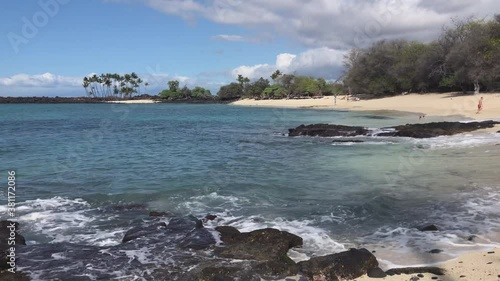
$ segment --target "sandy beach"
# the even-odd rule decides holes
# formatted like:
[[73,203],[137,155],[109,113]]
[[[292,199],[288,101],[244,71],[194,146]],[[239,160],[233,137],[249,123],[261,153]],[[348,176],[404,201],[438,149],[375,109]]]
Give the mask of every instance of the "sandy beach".
[[373,279],[367,276],[363,276],[354,280],[361,281],[386,280],[389,281],[399,281],[418,280],[416,279],[410,279],[414,276],[419,278],[418,281],[430,281],[434,280],[451,281],[496,281],[500,280],[500,248],[499,248],[485,252],[474,252],[465,254],[455,259],[439,265],[438,266],[446,271],[445,275],[439,276],[428,273],[422,273],[423,277],[419,276],[416,274],[404,275],[406,274],[389,276],[382,278]]
[[115,103],[132,104],[145,104],[158,103],[158,101],[148,99],[144,99],[142,100],[123,100],[113,101],[109,101],[109,103]]
[[[467,95],[448,93],[443,94],[411,94],[379,99],[354,101],[346,100],[344,96],[337,96],[337,105],[334,105],[334,97],[330,96],[316,99],[262,100],[256,100],[246,99],[234,102],[233,105],[246,106],[278,107],[301,108],[316,108],[337,109],[367,111],[386,110],[393,110],[418,113],[433,116],[445,116],[458,115],[473,119],[496,119],[500,118],[500,93],[486,93],[478,95],[469,94]],[[483,110],[477,115],[477,105],[480,97],[483,97]]]

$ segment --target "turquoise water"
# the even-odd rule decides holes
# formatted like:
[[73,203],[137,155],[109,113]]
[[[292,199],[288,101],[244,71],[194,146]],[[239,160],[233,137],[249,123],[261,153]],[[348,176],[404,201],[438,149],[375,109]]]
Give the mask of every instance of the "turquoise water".
[[[0,105],[0,145],[1,169],[6,182],[8,169],[17,172],[17,218],[29,243],[56,242],[76,242],[85,244],[110,245],[119,243],[130,224],[151,210],[165,211],[180,215],[192,214],[200,218],[210,212],[219,216],[209,227],[231,224],[244,231],[265,227],[274,227],[300,235],[305,239],[304,247],[290,252],[295,261],[361,246],[376,250],[383,263],[400,265],[427,264],[452,258],[461,252],[498,245],[500,225],[500,176],[498,172],[500,150],[498,134],[487,133],[421,140],[364,137],[364,143],[333,143],[332,139],[310,138],[288,138],[287,129],[303,124],[328,123],[365,126],[374,128],[418,122],[418,115],[386,112],[347,112],[326,110],[253,108],[222,105],[116,104],[46,105],[29,104],[25,105]],[[444,230],[437,233],[421,233],[414,227],[433,222]],[[435,248],[445,249],[442,255],[430,255],[425,252]],[[0,210],[2,219],[6,218],[5,204]],[[467,241],[469,235],[477,235],[477,240]],[[425,121],[442,120],[436,117]]]

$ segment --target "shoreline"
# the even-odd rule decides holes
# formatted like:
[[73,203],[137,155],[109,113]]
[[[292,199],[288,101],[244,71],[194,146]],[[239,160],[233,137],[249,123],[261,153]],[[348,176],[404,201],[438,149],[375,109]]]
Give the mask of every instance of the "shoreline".
[[[413,113],[426,116],[461,116],[475,120],[500,119],[500,93],[485,93],[477,95],[470,94],[465,95],[454,93],[446,93],[438,94],[434,93],[432,94],[411,94],[377,99],[353,101],[348,100],[343,96],[337,96],[337,104],[335,105],[333,96],[328,96],[320,98],[300,99],[264,100],[243,99],[230,103],[230,105],[241,106],[267,107],[290,108],[334,109],[340,110],[359,111],[395,111]],[[484,109],[477,115],[477,104],[480,97],[484,97]]]
[[139,100],[124,100],[108,101],[104,102],[106,103],[110,103],[127,104],[148,104],[157,103],[161,103],[161,102],[156,100],[150,99],[141,99]]
[[365,275],[353,280],[360,281],[386,280],[388,281],[403,281],[412,280],[411,278],[415,276],[420,281],[430,281],[434,280],[451,281],[463,280],[464,281],[475,281],[479,280],[486,281],[495,281],[500,280],[500,246],[487,251],[474,251],[465,253],[451,260],[436,264],[436,266],[445,270],[445,275],[436,275],[429,273],[422,273],[419,277],[419,273],[395,275],[389,276],[382,278],[372,278]]

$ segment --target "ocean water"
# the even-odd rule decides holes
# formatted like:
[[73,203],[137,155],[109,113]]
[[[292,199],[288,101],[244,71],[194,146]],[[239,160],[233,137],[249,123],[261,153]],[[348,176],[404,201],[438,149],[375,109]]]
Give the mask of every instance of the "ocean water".
[[[500,137],[493,133],[468,134],[421,140],[402,138],[378,138],[362,137],[363,143],[336,143],[330,138],[287,137],[287,129],[303,124],[326,123],[367,126],[372,128],[420,122],[417,114],[388,112],[348,112],[328,110],[255,108],[223,105],[115,104],[32,104],[20,105],[0,105],[0,170],[5,184],[8,170],[15,170],[17,175],[16,217],[29,244],[69,242],[85,245],[111,246],[119,244],[132,223],[144,217],[151,210],[170,212],[179,216],[215,214],[219,217],[206,226],[232,225],[244,232],[271,226],[304,237],[304,247],[290,251],[290,256],[297,261],[345,250],[351,247],[365,247],[373,251],[384,267],[431,264],[451,259],[464,252],[500,246]],[[7,220],[6,187],[1,196],[0,217]],[[441,232],[420,232],[416,228],[429,223],[437,224]],[[440,121],[444,118],[427,117],[425,122]],[[428,254],[431,249],[443,249],[441,254]]]

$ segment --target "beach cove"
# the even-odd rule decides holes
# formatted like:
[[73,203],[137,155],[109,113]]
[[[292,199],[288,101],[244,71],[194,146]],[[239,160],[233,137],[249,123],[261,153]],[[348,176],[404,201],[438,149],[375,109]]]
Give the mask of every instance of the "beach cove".
[[[287,137],[288,130],[301,124],[328,123],[363,126],[378,128],[416,122],[419,114],[399,112],[348,111],[282,108],[262,108],[219,105],[129,104],[4,105],[3,135],[14,128],[22,128],[3,142],[11,144],[4,152],[5,157],[10,157],[25,191],[18,199],[18,220],[27,244],[64,243],[104,247],[118,247],[127,231],[153,211],[169,212],[181,217],[189,214],[202,219],[208,212],[218,217],[206,225],[207,229],[228,225],[244,232],[271,227],[300,236],[304,242],[302,247],[291,249],[287,254],[297,262],[354,248],[366,248],[373,251],[383,269],[438,264],[455,259],[465,252],[487,252],[499,245],[498,180],[495,166],[498,161],[498,135],[492,132],[446,136],[428,139],[382,138],[362,137],[363,143],[337,142],[329,138]],[[137,276],[145,266],[156,268],[170,266],[163,256],[146,254],[145,250],[137,249],[129,254],[140,262],[137,268],[117,271],[118,276]],[[418,228],[429,223],[436,224],[440,231],[422,232]],[[42,268],[22,267],[23,271],[33,274],[45,274]],[[424,122],[441,121],[442,117],[429,115]],[[91,276],[99,276],[100,268],[87,270]],[[442,251],[436,254],[428,252],[436,249]]]

